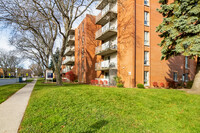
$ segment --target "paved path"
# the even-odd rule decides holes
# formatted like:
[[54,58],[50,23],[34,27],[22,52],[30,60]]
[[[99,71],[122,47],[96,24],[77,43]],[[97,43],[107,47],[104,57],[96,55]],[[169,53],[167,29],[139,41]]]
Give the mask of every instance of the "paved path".
[[17,133],[26,108],[31,94],[33,89],[36,82],[36,78],[33,82],[28,84],[4,102],[1,104],[0,105],[0,133]]
[[13,84],[17,82],[19,82],[19,78],[16,78],[12,79],[0,79],[0,87],[2,85]]

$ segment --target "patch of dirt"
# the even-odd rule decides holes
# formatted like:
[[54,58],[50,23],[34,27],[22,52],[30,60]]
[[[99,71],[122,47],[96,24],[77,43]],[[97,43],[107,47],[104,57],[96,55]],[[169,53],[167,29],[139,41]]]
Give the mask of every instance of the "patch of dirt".
[[190,94],[196,94],[200,95],[200,89],[178,89],[184,91]]

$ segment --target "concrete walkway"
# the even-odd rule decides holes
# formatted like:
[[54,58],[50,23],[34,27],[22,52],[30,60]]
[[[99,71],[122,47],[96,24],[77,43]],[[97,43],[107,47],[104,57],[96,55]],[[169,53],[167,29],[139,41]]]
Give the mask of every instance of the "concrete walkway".
[[31,94],[36,82],[36,78],[33,82],[28,84],[17,92],[12,96],[4,102],[0,104],[0,133],[17,133],[22,119],[25,111]]

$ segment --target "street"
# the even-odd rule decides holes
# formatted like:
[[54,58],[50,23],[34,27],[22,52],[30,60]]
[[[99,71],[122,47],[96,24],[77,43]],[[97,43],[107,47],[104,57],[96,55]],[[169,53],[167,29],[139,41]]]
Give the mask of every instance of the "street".
[[18,78],[13,78],[15,79],[0,79],[0,86],[9,84],[13,84],[20,81],[19,80]]

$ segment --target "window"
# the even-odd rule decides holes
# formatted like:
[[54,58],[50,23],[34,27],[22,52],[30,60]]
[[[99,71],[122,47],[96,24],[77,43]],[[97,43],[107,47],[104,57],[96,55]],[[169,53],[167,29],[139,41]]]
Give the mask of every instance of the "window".
[[149,26],[149,12],[144,12],[144,24],[145,26]]
[[187,82],[189,80],[188,73],[186,73],[185,76],[185,81]]
[[187,70],[188,66],[188,58],[189,57],[185,56],[185,67]]
[[173,79],[174,81],[178,81],[177,76],[177,72],[173,72]]
[[150,52],[146,51],[144,53],[144,65],[149,65],[149,53]]
[[144,0],[144,5],[149,6],[149,0]]
[[103,78],[108,79],[109,79],[109,73],[107,72],[105,72],[105,77]]
[[149,32],[145,31],[144,34],[144,45],[149,46]]
[[144,71],[144,85],[147,86],[149,85],[149,72],[148,71]]
[[185,74],[183,74],[182,76],[182,80],[184,83],[185,79]]

